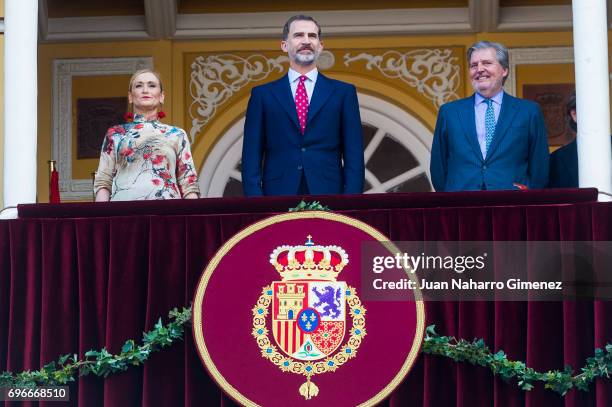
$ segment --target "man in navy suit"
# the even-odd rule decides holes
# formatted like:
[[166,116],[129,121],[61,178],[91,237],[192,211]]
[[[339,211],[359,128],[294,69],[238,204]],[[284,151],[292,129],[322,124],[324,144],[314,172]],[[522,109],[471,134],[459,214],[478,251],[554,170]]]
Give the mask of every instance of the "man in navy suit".
[[545,188],[548,182],[548,152],[547,137],[542,113],[538,105],[533,102],[513,97],[503,91],[503,85],[509,72],[508,51],[503,45],[486,41],[481,41],[474,44],[467,52],[470,80],[476,93],[470,97],[447,103],[440,108],[435,130],[431,154],[430,171],[434,188],[438,191],[492,190],[538,188]]
[[364,177],[363,137],[356,90],[353,85],[330,79],[318,72],[316,62],[323,48],[320,27],[312,17],[300,15],[289,18],[284,27],[281,49],[288,54],[290,65],[289,73],[278,80],[252,89],[246,115],[242,155],[242,183],[245,196],[278,195],[362,193]]

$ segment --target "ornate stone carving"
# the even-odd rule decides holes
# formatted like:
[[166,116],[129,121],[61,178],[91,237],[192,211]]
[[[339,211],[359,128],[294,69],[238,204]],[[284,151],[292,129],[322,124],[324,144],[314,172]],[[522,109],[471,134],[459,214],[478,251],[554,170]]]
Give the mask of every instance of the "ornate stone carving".
[[450,49],[418,49],[403,53],[395,50],[385,52],[381,55],[374,55],[363,53],[353,56],[349,53],[344,55],[344,64],[348,66],[355,61],[366,61],[366,69],[371,70],[375,68],[388,78],[399,79],[416,90],[432,102],[438,108],[444,103],[458,98],[457,91],[460,81],[460,66],[456,63],[458,58],[453,55]]
[[214,115],[218,107],[249,83],[266,79],[273,71],[282,72],[285,68],[282,63],[288,62],[287,56],[283,55],[276,58],[268,58],[262,55],[253,55],[245,57],[229,54],[197,56],[191,65],[191,77],[189,88],[192,101],[189,107],[189,115],[192,121],[192,126],[190,130],[190,138],[193,143],[196,135],[200,130]]

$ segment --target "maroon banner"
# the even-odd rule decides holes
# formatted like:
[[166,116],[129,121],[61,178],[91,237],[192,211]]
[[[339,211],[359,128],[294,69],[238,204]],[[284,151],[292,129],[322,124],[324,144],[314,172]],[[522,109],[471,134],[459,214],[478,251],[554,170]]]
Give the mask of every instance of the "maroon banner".
[[374,405],[386,398],[405,378],[417,357],[423,337],[425,318],[423,301],[390,302],[380,301],[364,301],[359,292],[361,285],[361,251],[363,242],[390,240],[367,224],[349,217],[323,212],[299,212],[271,217],[251,225],[228,240],[215,255],[201,276],[195,296],[193,332],[200,357],[211,376],[228,395],[244,405],[291,406],[333,405],[338,406]]

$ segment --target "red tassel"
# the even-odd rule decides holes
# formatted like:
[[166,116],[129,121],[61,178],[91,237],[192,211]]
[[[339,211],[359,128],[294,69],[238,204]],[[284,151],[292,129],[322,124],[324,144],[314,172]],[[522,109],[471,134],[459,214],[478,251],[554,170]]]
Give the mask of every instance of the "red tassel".
[[161,111],[159,111],[157,115],[159,120],[163,119],[165,116],[166,118],[166,116],[165,112]]
[[49,198],[49,202],[52,203],[59,203],[61,202],[60,198],[59,185],[59,178],[57,170],[53,169],[50,176]]

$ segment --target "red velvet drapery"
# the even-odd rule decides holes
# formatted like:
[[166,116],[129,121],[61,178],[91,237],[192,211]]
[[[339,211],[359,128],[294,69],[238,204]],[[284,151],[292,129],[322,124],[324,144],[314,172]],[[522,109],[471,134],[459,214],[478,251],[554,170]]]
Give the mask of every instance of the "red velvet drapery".
[[[298,203],[296,198],[245,199],[95,204],[32,205],[20,207],[21,219],[0,222],[0,370],[36,369],[63,354],[103,348],[116,353],[127,338],[137,339],[171,308],[190,304],[199,275],[221,244],[244,226]],[[394,240],[612,240],[612,204],[594,202],[595,192],[591,190],[568,191],[487,192],[448,194],[411,194],[352,197],[318,197],[324,204],[372,225]],[[595,349],[612,340],[612,302],[599,301],[560,302],[433,302],[427,304],[427,324],[436,324],[440,333],[467,338],[481,337],[496,350],[504,349],[512,359],[523,360],[538,370],[562,369],[565,364],[580,368]],[[392,406],[605,406],[612,405],[612,380],[598,380],[589,393],[573,390],[564,398],[540,386],[528,393],[518,390],[515,382],[504,383],[484,369],[436,357],[421,355],[409,376],[386,403]],[[144,368],[135,368],[104,380],[89,376],[71,386],[71,404],[86,406],[166,405],[170,406],[223,405],[232,404],[207,376],[188,332],[185,342],[153,356]]]

